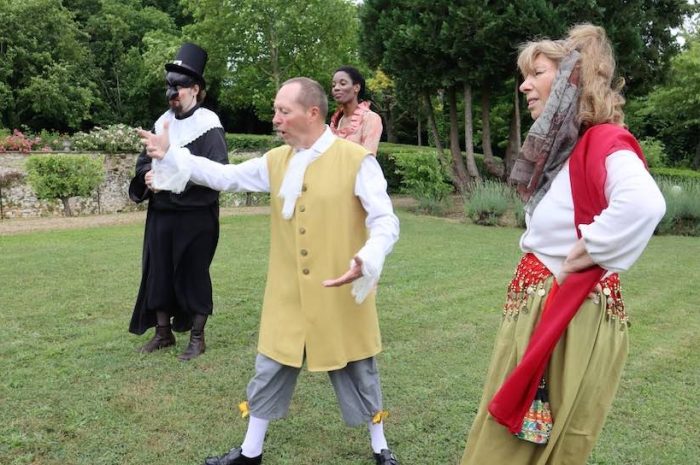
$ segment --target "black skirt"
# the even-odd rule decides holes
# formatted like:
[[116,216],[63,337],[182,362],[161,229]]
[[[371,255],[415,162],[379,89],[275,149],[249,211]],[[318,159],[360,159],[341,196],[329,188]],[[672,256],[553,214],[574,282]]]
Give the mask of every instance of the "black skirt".
[[211,315],[213,310],[212,287],[209,269],[216,250],[219,234],[219,212],[218,203],[207,207],[187,210],[160,210],[150,206],[147,214],[143,248],[142,277],[139,291],[129,327],[131,333],[142,334],[150,328],[156,326],[156,311],[168,312],[173,317],[172,326],[174,331],[187,331],[191,329],[193,314]]

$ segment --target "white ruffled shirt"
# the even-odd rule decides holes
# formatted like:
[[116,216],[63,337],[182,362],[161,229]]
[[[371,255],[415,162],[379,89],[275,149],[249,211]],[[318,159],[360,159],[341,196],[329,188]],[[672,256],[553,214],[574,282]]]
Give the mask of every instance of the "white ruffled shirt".
[[[595,263],[610,272],[620,272],[628,270],[641,255],[652,235],[655,228],[665,213],[665,201],[656,183],[635,153],[627,150],[620,150],[606,157],[607,176],[604,189],[608,205],[592,222],[579,228],[587,251]],[[574,222],[574,208],[570,180],[568,161],[554,179],[550,189],[542,199],[531,216],[526,214],[527,229],[520,239],[520,246],[523,252],[533,252],[555,276],[560,276],[563,263],[578,239]]]
[[[370,234],[364,246],[356,254],[362,262],[363,276],[353,282],[352,294],[360,304],[377,284],[382,271],[385,258],[391,251],[399,236],[399,221],[393,211],[393,207],[386,190],[387,184],[381,169],[375,157],[369,154],[363,160],[357,173],[354,190],[367,214],[365,224]],[[219,191],[244,192],[270,192],[270,184],[266,153],[261,157],[251,159],[237,165],[222,165],[205,158],[191,155],[188,149],[172,145],[160,163],[166,165],[181,179],[185,177],[196,184],[203,185]],[[296,200],[300,192],[306,168],[331,147],[336,138],[327,126],[324,132],[310,148],[296,151],[292,158],[278,195],[285,198],[282,215],[288,219],[285,214],[293,211]]]

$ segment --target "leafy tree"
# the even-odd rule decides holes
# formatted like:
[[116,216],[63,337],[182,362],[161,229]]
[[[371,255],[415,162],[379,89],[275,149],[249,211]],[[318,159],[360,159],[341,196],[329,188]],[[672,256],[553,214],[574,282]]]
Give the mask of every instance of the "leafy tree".
[[651,89],[654,83],[663,79],[667,72],[670,60],[679,50],[679,45],[674,35],[673,28],[681,28],[684,18],[696,9],[686,0],[553,0],[552,2],[567,27],[576,23],[589,22],[604,27],[615,49],[618,66],[618,73],[626,79],[628,95],[643,95]]
[[47,200],[60,199],[63,203],[65,215],[72,216],[69,204],[69,198],[76,196],[88,196],[100,185],[104,178],[104,171],[102,159],[84,155],[33,155],[28,158],[26,165],[28,176],[28,180],[38,198]]
[[[562,24],[557,14],[545,0],[525,0],[517,2],[495,0],[489,2],[489,6],[483,10],[480,19],[482,26],[475,29],[473,43],[480,48],[480,58],[474,64],[480,93],[482,149],[486,166],[491,174],[501,177],[504,173],[503,166],[496,161],[492,146],[491,111],[495,97],[502,93],[513,99],[512,108],[519,108],[518,93],[516,89],[519,82],[519,76],[516,64],[518,45],[535,37],[544,35],[555,36],[561,35]],[[516,139],[520,132],[520,112],[512,111],[509,138],[513,146],[508,154],[511,158],[519,148]],[[504,127],[509,127],[507,122]],[[507,83],[512,85],[503,86]]]
[[700,78],[700,38],[693,38],[688,43],[688,48],[671,60],[671,68],[668,81],[658,86],[642,101],[637,104],[637,118],[631,120],[632,129],[649,135],[656,136],[663,141],[668,150],[667,157],[673,163],[689,162],[695,169],[700,169]]
[[[490,109],[492,92],[500,88],[501,84],[514,74],[516,47],[534,30],[542,31],[545,25],[557,23],[545,0],[532,0],[524,2],[491,1],[486,3],[474,0],[448,1],[368,0],[361,9],[363,53],[372,65],[380,65],[399,81],[409,81],[425,103],[440,89],[444,91],[450,124],[450,149],[453,181],[458,188],[464,189],[469,178],[480,177],[473,156],[472,88],[480,91],[482,114],[482,145],[488,170],[497,172],[501,165],[495,162],[490,142]],[[467,157],[466,166],[460,151],[458,107],[460,95],[464,96],[464,128]],[[432,107],[427,104],[429,122],[435,120]]]
[[188,11],[195,19],[195,23],[185,28],[185,34],[197,40],[209,53],[208,76],[220,82],[219,100],[221,104],[230,108],[251,106],[260,119],[269,119],[274,96],[278,88],[286,79],[297,76],[308,76],[324,84],[330,81],[332,71],[342,64],[357,62],[357,22],[356,7],[347,0],[182,0]]
[[464,190],[468,184],[469,174],[461,154],[454,124],[451,124],[450,139],[451,160],[444,159],[442,144],[437,125],[432,96],[440,89],[446,88],[452,117],[456,111],[455,87],[456,69],[453,58],[444,46],[443,36],[446,22],[449,17],[451,1],[445,0],[430,1],[426,0],[368,0],[363,5],[360,12],[362,53],[372,67],[380,66],[396,79],[401,87],[416,95],[424,107],[437,149],[440,158],[444,164],[451,167],[450,172],[453,183],[459,190]]
[[17,92],[17,100],[19,109],[17,113],[20,117],[26,112],[30,112],[31,116],[30,123],[32,127],[37,128],[55,127],[61,122],[59,127],[75,129],[80,127],[83,122],[91,120],[91,106],[95,101],[96,97],[94,84],[88,80],[83,80],[83,85],[75,81],[81,72],[76,65],[64,62],[56,62],[47,66],[40,75],[30,77],[26,86]]
[[[143,6],[143,0],[101,0],[85,6],[85,1],[73,0],[74,6],[91,8],[89,16],[83,17],[80,10],[76,11],[77,17],[81,18],[81,27],[90,37],[89,46],[94,65],[92,69],[100,98],[94,109],[95,115],[94,119],[96,124],[112,124],[126,121],[138,124],[151,124],[155,115],[160,114],[165,106],[163,86],[164,64],[174,56],[177,45],[181,40],[173,19],[169,14],[152,6]],[[149,69],[150,63],[146,63],[144,56],[151,46],[161,54],[153,70]]]
[[391,143],[397,142],[396,136],[394,131],[396,115],[395,113],[397,104],[396,89],[394,81],[380,69],[373,76],[366,79],[367,88],[372,94],[373,98],[373,102],[383,117],[385,123],[384,128],[387,134],[387,141]]
[[48,128],[62,130],[75,129],[90,118],[90,107],[95,100],[95,87],[89,72],[90,66],[89,52],[84,44],[85,36],[74,21],[70,12],[63,7],[60,0],[0,0],[0,22],[3,26],[0,31],[0,115],[3,125],[17,128],[21,122],[35,128]]

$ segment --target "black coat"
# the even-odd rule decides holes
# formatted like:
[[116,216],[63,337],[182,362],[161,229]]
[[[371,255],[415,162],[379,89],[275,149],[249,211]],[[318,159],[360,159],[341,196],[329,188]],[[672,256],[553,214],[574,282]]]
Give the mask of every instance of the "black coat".
[[[139,156],[136,163],[136,173],[129,186],[129,197],[136,202],[149,201],[144,235],[141,284],[128,331],[142,335],[147,329],[156,325],[156,311],[168,312],[173,318],[173,330],[184,331],[191,329],[193,314],[211,314],[213,310],[212,289],[209,268],[217,246],[219,233],[219,219],[218,192],[189,182],[182,193],[160,192],[154,193],[145,186],[145,175],[151,168],[151,160],[144,151]],[[185,146],[194,155],[202,156],[224,164],[229,163],[223,128],[212,128]],[[196,109],[183,117],[188,118]]]

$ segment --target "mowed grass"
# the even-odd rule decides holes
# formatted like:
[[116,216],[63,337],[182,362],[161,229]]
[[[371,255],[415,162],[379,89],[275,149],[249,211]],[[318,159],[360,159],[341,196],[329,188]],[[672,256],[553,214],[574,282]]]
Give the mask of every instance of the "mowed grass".
[[[138,337],[126,332],[140,278],[142,224],[0,237],[0,464],[23,464],[201,464],[205,455],[218,454],[241,442],[247,425],[235,408],[245,397],[246,384],[253,373],[258,321],[267,267],[268,219],[265,215],[223,218],[220,243],[212,269],[215,292],[215,314],[207,327],[207,354],[186,364],[175,359],[187,344],[187,334],[179,335],[176,349],[145,356],[135,351],[151,334]],[[390,444],[404,465],[458,464],[479,399],[495,332],[500,320],[504,291],[520,254],[517,245],[520,230],[472,226],[439,219],[401,214],[402,237],[387,261],[377,297],[385,350],[378,356],[386,406],[391,411],[385,429]],[[700,238],[656,236],[634,269],[623,276],[623,293],[632,318],[631,353],[615,404],[589,464],[698,464],[700,428]],[[289,417],[270,426],[265,451],[265,465],[371,465],[367,429],[344,427],[326,374],[303,372],[300,377]]]

